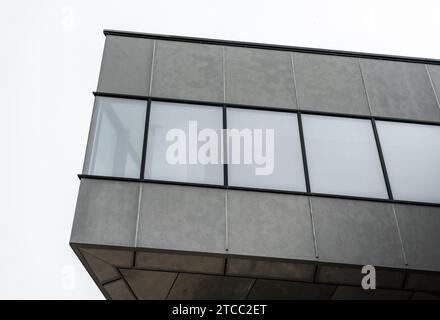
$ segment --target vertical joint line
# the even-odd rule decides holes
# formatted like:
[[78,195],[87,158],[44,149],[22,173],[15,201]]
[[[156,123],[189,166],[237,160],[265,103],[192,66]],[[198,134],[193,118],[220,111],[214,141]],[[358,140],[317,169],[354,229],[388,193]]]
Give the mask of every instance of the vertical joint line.
[[408,266],[408,264],[406,252],[403,242],[402,235],[401,237],[401,232],[396,212],[395,205],[393,202],[392,205],[393,213],[397,228],[399,239],[401,246],[401,248],[405,265],[406,266]]
[[152,59],[151,66],[150,77],[149,92],[149,96],[151,96],[152,90],[153,78],[154,66],[156,50],[156,40],[153,40],[153,46]]
[[226,56],[225,47],[222,47],[222,56],[223,80],[223,95],[224,103],[226,103],[226,60]]
[[181,273],[177,273],[171,285],[165,298],[165,300],[168,300],[170,294],[174,286],[176,281],[180,274]]
[[[314,244],[315,256],[318,260],[319,257],[319,255],[317,241],[315,226],[313,214],[313,209],[311,197],[309,195],[308,200],[309,198],[310,215],[312,228],[312,232]],[[317,267],[318,269],[318,266]]]
[[227,135],[226,131],[227,127],[227,109],[225,105],[222,108],[222,120],[223,124],[222,137],[222,147],[223,151],[222,154],[223,166],[224,186],[228,186],[228,150]]
[[433,83],[432,78],[429,71],[428,67],[425,63],[425,68],[427,72],[428,77],[433,91],[436,99],[437,105],[440,109],[440,105],[439,98],[436,91]]
[[[228,190],[224,190],[225,198],[225,251],[228,251],[229,249],[229,245],[228,228]],[[226,265],[226,261],[225,259],[225,263]]]
[[297,114],[298,125],[300,140],[301,146],[301,150],[303,162],[303,167],[307,193],[310,193],[311,191],[309,175],[308,168],[307,158],[305,144],[303,131],[302,120],[302,116],[300,110]]
[[294,62],[294,53],[292,52],[291,51],[290,56],[292,70],[292,74],[294,90],[296,105],[297,105],[297,109],[300,109],[298,98],[298,95],[297,86],[295,73]]
[[[140,216],[141,204],[143,188],[143,184],[141,183],[139,183],[139,187],[138,202],[137,210],[136,227],[135,231],[134,248],[134,255],[133,259],[135,259],[135,251],[137,246],[138,232]],[[134,268],[134,263],[133,266]]]
[[381,165],[384,178],[388,195],[389,200],[393,200],[393,196],[389,179],[387,172],[386,166],[383,154],[379,137],[376,125],[375,118],[372,118],[371,121],[372,126],[375,140],[378,152]]
[[144,179],[145,173],[147,146],[148,135],[149,125],[150,115],[151,103],[151,99],[148,99],[147,104],[147,108],[146,112],[144,130],[143,145],[142,150],[141,161],[140,180]]
[[249,290],[244,299],[244,300],[248,300],[251,293],[257,280],[255,277],[253,280],[252,278],[252,282],[249,288]]
[[364,76],[362,70],[361,63],[359,58],[357,58],[358,64],[359,69],[363,86],[366,98],[367,105],[370,113],[370,116],[374,115],[373,114],[371,107],[371,106],[368,93],[366,84]]

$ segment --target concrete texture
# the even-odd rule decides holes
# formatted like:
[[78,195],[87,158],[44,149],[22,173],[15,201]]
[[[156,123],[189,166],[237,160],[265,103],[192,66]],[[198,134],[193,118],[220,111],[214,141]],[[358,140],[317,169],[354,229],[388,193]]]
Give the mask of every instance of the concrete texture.
[[174,282],[177,276],[177,273],[154,271],[149,271],[129,269],[122,269],[121,272],[128,284],[132,289],[136,296],[140,300],[162,300],[166,299],[170,289]]
[[398,290],[374,289],[376,290],[365,290],[360,287],[354,287],[338,286],[332,298],[334,300],[407,300],[411,298],[412,293],[408,291]]
[[294,53],[294,64],[299,108],[301,109],[353,114],[370,115],[367,99],[358,59],[356,58],[300,53]]
[[106,39],[102,61],[100,75],[98,83],[98,91],[112,93],[117,93],[137,95],[149,95],[150,79],[153,51],[153,40],[129,37],[121,37],[108,35]]
[[[360,285],[364,274],[361,273],[362,266],[351,266],[329,265],[320,265],[318,268],[317,277],[316,281],[320,283],[338,284],[358,286]],[[384,269],[376,268],[376,286],[379,288],[386,288],[399,289],[403,287],[405,276],[404,270]]]
[[80,249],[81,253],[92,271],[95,275],[99,282],[102,283],[116,279],[121,277],[120,276],[116,268],[112,265]]
[[291,56],[289,52],[233,47],[225,47],[226,100],[227,102],[241,104],[296,109],[297,107],[293,77]]
[[103,261],[116,267],[132,267],[133,263],[133,252],[125,250],[108,249],[86,248],[80,248],[81,252],[85,252]]
[[309,284],[297,282],[257,279],[249,295],[248,299],[252,300],[265,299],[285,299],[306,300],[310,299],[317,300],[326,300],[330,299],[336,287],[329,285]]
[[406,119],[434,121],[440,121],[440,111],[425,66],[420,64],[390,61],[361,59],[361,66],[370,104],[372,115],[377,116],[392,117]]
[[398,221],[401,232],[401,235],[407,258],[409,267],[417,269],[427,270],[440,271],[440,250],[439,246],[440,242],[440,208],[424,206],[404,205],[399,204],[395,206]]
[[431,82],[436,94],[437,100],[438,105],[439,103],[439,109],[440,107],[440,81],[440,65],[427,65],[428,74],[429,74]]
[[[312,213],[306,196],[179,186],[159,184],[98,180],[82,178],[78,198],[71,238],[71,245],[106,296],[115,299],[243,299],[247,298],[376,299],[419,299],[438,298],[440,289],[440,252],[439,248],[440,208],[411,205],[394,205],[380,202],[311,197]],[[440,121],[440,66],[370,59],[363,59],[215,45],[114,36],[108,35],[106,41],[98,86],[99,91],[123,94],[146,95],[221,103],[225,101],[239,104],[353,114],[378,116],[417,120]],[[360,288],[360,266],[366,264],[376,265],[378,290],[366,292]]]
[[126,247],[134,247],[134,239],[136,228],[138,205],[139,187],[139,183],[83,179],[81,181],[71,236],[70,243],[78,243],[108,245]]
[[226,275],[239,276],[243,276],[259,278],[267,278],[313,282],[316,267],[314,264],[287,262],[264,260],[237,258],[227,258]]
[[315,259],[313,236],[308,198],[304,196],[284,195],[243,191],[228,191],[228,233],[229,253],[234,254],[291,259]]
[[223,257],[198,255],[194,255],[162,252],[137,252],[136,257],[136,268],[145,269],[175,271],[195,273],[223,274],[224,270],[225,258]]
[[189,99],[205,101],[223,102],[224,98],[223,61],[223,56],[222,47],[217,46],[189,43],[166,41],[157,41],[156,46],[153,71],[152,96],[183,99]]
[[429,293],[419,292],[415,292],[411,299],[414,300],[440,300],[440,295],[437,295]]
[[249,278],[230,277],[207,275],[190,274],[180,273],[177,278],[173,287],[167,299],[173,300],[202,299],[244,299],[247,295],[254,280]]
[[414,272],[410,272],[408,275],[405,288],[411,290],[415,290],[428,291],[433,292],[440,293],[440,273],[428,273]]
[[155,184],[143,184],[142,198],[140,208],[137,246],[142,248],[153,248],[199,252],[224,253],[226,242],[225,200],[224,191],[215,189],[167,185]]
[[136,300],[136,298],[133,294],[130,289],[127,285],[124,280],[120,279],[120,280],[115,281],[108,284],[104,285],[104,288],[112,300]]
[[314,218],[319,259],[323,261],[364,265],[368,264],[376,266],[397,267],[403,268],[405,264],[397,227],[391,204],[368,201],[358,201],[352,200],[312,197],[312,209]]

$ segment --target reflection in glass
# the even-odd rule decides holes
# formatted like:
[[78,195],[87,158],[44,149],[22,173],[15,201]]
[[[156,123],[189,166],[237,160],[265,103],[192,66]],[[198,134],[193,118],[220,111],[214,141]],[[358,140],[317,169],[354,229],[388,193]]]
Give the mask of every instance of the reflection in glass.
[[388,196],[372,127],[371,120],[340,117],[309,115],[302,115],[306,151],[311,188],[311,192],[320,193],[378,198],[387,198]]
[[89,140],[84,169],[84,173],[94,175],[135,178],[139,178],[141,162],[147,102],[136,100],[102,97],[96,97],[91,133]]
[[[306,191],[301,146],[299,136],[297,115],[293,113],[267,111],[231,108],[227,108],[227,123],[229,131],[235,129],[243,133],[241,149],[237,148],[233,139],[228,138],[228,153],[229,157],[228,174],[229,185],[234,186],[295,191]],[[261,132],[263,145],[258,142],[258,132]],[[251,142],[246,146],[244,141],[249,138],[246,133],[250,134]],[[234,158],[242,157],[240,163],[234,163]],[[265,130],[273,130],[273,139],[269,139],[270,132]],[[245,155],[250,158],[251,163],[245,161]],[[240,156],[240,152],[246,153]]]
[[[195,105],[164,102],[152,102],[151,106],[149,126],[147,148],[145,178],[159,180],[223,185],[223,166],[221,157],[222,145],[220,137],[216,142],[202,135],[209,129],[218,137],[222,136],[220,132],[223,126],[222,107]],[[217,164],[214,160],[207,163],[198,155],[203,153],[203,147],[209,141],[216,143]],[[184,143],[181,149],[172,149],[180,140]],[[182,133],[182,141],[173,133]],[[189,129],[197,127],[194,132]],[[167,151],[169,156],[167,160]],[[210,151],[214,152],[214,148]]]
[[440,203],[440,126],[414,124],[382,121],[376,121],[379,137],[394,199],[401,200]]

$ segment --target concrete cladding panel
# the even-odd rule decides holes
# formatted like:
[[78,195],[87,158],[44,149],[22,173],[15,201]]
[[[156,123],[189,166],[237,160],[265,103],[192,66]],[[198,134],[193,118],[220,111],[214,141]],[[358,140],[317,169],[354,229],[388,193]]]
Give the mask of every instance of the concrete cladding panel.
[[440,271],[440,208],[433,207],[397,204],[396,207],[396,212],[403,243],[407,257],[409,268]]
[[298,282],[281,281],[261,279],[257,279],[249,295],[248,299],[254,300],[263,299],[282,299],[306,300],[310,299],[317,300],[329,300],[337,287],[330,285],[314,284],[310,284]]
[[225,191],[216,189],[156,184],[143,184],[137,242],[137,247],[200,252],[225,253],[226,238],[225,205]]
[[234,254],[291,259],[298,259],[315,260],[313,235],[308,197],[302,196],[242,191],[228,191],[227,205],[228,209],[228,233],[229,253]]
[[152,90],[151,94],[154,96],[181,99],[188,99],[205,101],[224,102],[223,57],[223,49],[219,46],[180,42],[164,41],[157,41],[156,45],[154,61]]
[[88,179],[82,179],[80,186],[72,232],[70,242],[77,243],[94,244],[112,246],[133,247],[135,234],[138,208],[139,187],[139,183],[129,182],[98,180]]
[[226,274],[234,276],[244,276],[260,278],[269,278],[287,280],[291,280],[309,282],[313,282],[315,274],[316,266],[311,263],[297,262],[299,263],[293,262],[264,260],[237,258],[231,257],[227,259]]
[[233,47],[225,47],[225,66],[226,88],[226,98],[227,102],[249,105],[255,105],[295,109],[297,108],[292,68],[291,53],[286,51],[280,51]]
[[98,85],[98,91],[113,93],[140,95],[148,95],[150,84],[151,70],[153,51],[153,40],[140,38],[112,36],[108,35],[106,40]]
[[422,64],[380,60],[361,59],[361,67],[372,113],[373,116],[379,116],[419,120],[436,121],[440,121],[440,110],[429,77],[426,66]]
[[439,98],[440,96],[440,65],[427,65],[428,74],[432,83],[434,89],[436,94],[438,104],[439,102],[439,108],[440,106]]
[[370,113],[358,59],[356,58],[314,54],[294,53],[294,63],[299,109],[301,109],[353,114],[370,115]]
[[323,261],[353,264],[368,264],[376,266],[393,267],[404,267],[405,265],[397,224],[391,204],[366,201],[312,197],[312,210],[316,231],[316,236],[319,259]]
[[254,280],[249,278],[231,277],[208,275],[179,273],[169,295],[168,299],[172,300],[203,299],[245,299],[251,287]]

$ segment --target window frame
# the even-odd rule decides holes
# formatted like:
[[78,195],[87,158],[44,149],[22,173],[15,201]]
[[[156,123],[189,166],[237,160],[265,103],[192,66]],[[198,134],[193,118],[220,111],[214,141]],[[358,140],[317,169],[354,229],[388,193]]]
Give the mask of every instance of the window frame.
[[[144,96],[121,94],[102,92],[93,92],[95,97],[101,96],[128,99],[146,100],[148,104],[145,128],[146,126],[142,156],[144,156],[147,147],[146,143],[147,137],[150,105],[151,101],[158,101],[199,105],[218,107],[223,108],[223,129],[227,129],[226,108],[237,108],[295,113],[298,115],[301,146],[304,149],[304,139],[301,116],[302,114],[306,114],[341,117],[367,119],[371,121],[383,172],[388,194],[388,199],[331,194],[320,194],[311,192],[310,187],[307,160],[306,152],[302,151],[304,164],[303,166],[305,173],[307,192],[256,188],[230,186],[227,179],[228,171],[228,165],[224,164],[224,174],[225,177],[223,185],[214,185],[199,183],[154,180],[142,178],[144,173],[137,178],[130,178],[103,176],[98,176],[83,174],[78,174],[79,179],[88,178],[108,180],[131,181],[150,183],[154,183],[200,187],[205,187],[229,190],[243,190],[282,194],[287,194],[325,197],[329,198],[346,199],[402,204],[409,204],[436,207],[440,207],[440,203],[399,200],[394,199],[391,188],[376,126],[376,121],[384,121],[408,123],[421,124],[440,126],[440,122],[386,117],[380,117],[368,115],[346,114],[322,111],[300,109],[291,109],[252,105],[244,105],[231,103],[168,98],[151,96]],[[141,170],[145,170],[145,159],[142,159]],[[89,141],[90,139],[90,130],[89,132]]]

